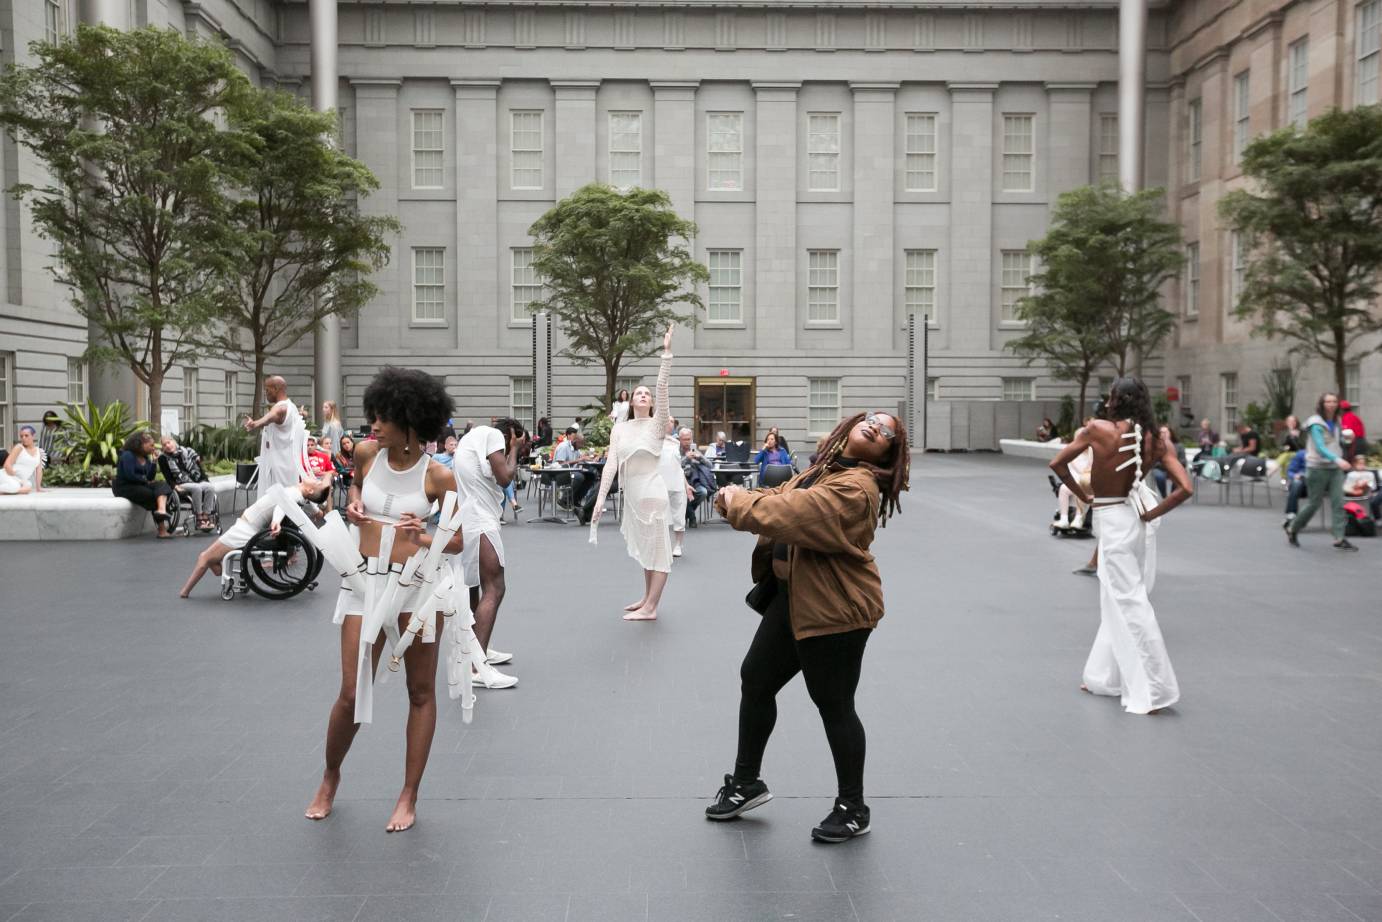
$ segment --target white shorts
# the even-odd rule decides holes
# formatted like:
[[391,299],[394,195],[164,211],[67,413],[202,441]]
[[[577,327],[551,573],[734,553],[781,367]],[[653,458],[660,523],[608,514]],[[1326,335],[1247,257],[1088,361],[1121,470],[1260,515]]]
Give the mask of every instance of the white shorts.
[[458,574],[461,584],[467,588],[480,587],[480,537],[487,539],[497,555],[501,567],[505,567],[505,555],[499,527],[495,526],[487,529],[478,529],[474,531],[463,529],[463,547],[461,553],[456,559],[460,565]]

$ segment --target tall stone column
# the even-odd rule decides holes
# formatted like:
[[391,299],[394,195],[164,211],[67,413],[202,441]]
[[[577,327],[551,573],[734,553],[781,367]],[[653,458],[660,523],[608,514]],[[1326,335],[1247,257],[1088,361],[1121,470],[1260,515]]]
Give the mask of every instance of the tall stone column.
[[994,127],[993,98],[997,83],[951,83],[948,88],[951,94],[953,123],[951,161],[952,166],[950,242],[948,267],[950,274],[950,330],[947,339],[948,350],[962,355],[990,351],[995,315],[992,304],[994,251],[992,230],[994,158],[993,143]]
[[551,81],[555,94],[555,194],[558,199],[564,198],[596,178],[596,92],[599,85],[598,81]]
[[[310,51],[312,103],[314,109],[321,112],[337,112],[337,43],[338,37],[336,0],[309,0],[311,39]],[[332,315],[322,318],[314,333],[314,408],[326,400],[341,402],[343,395],[342,385],[340,317]]]
[[1146,52],[1148,11],[1147,0],[1119,0],[1119,180],[1126,191],[1135,191],[1141,188],[1144,180]]
[[1049,106],[1050,136],[1060,147],[1061,155],[1051,157],[1048,172],[1048,180],[1052,205],[1058,195],[1089,183],[1091,179],[1091,147],[1092,93],[1096,86],[1092,83],[1046,83]]
[[797,195],[797,100],[800,83],[755,83],[756,105],[756,131],[755,284],[756,298],[754,326],[758,348],[768,354],[779,354],[795,348],[800,322],[796,310],[797,268],[798,264],[796,199]]
[[898,83],[851,83],[853,95],[853,291],[851,321],[853,346],[872,355],[892,351],[905,333],[898,330],[894,268],[895,99]]
[[[498,347],[499,327],[507,325],[507,311],[488,311],[487,306],[495,303],[495,280],[499,277],[497,176],[498,148],[497,79],[483,80],[454,80],[456,161],[458,276],[463,281],[458,290],[457,347],[471,354],[494,351]],[[475,322],[488,313],[494,314],[495,323],[487,326]]]

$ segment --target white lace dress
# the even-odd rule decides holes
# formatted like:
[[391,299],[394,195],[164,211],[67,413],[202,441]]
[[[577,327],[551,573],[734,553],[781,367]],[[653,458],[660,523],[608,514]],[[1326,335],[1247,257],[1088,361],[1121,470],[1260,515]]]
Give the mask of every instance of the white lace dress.
[[[611,431],[610,443],[595,508],[602,509],[613,480],[618,475],[624,498],[624,509],[621,526],[629,554],[645,569],[670,573],[672,561],[667,486],[659,471],[660,456],[669,421],[668,383],[673,356],[669,351],[662,354],[655,392],[654,412],[651,417],[633,418],[618,422]],[[597,525],[592,523],[589,541],[597,543]]]

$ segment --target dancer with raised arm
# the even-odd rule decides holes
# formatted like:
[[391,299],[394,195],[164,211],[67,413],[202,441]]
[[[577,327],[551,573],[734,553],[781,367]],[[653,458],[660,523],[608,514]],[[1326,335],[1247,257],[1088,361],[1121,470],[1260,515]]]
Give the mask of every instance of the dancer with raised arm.
[[670,418],[668,388],[672,359],[671,344],[674,329],[672,325],[665,335],[655,393],[641,384],[630,397],[631,417],[615,424],[611,432],[607,456],[591,520],[590,541],[596,544],[598,527],[608,493],[617,473],[624,499],[624,509],[621,526],[629,554],[643,568],[645,590],[643,598],[625,607],[625,621],[653,621],[658,617],[658,607],[672,564],[672,546],[669,531],[667,486],[659,472],[659,461]]
[[[1100,626],[1084,669],[1082,689],[1097,695],[1119,696],[1126,712],[1151,715],[1176,703],[1180,696],[1177,682],[1149,596],[1155,580],[1155,536],[1159,518],[1192,496],[1193,488],[1172,444],[1161,439],[1146,386],[1134,378],[1119,378],[1111,387],[1104,419],[1088,424],[1053,460],[1049,466],[1069,489],[1097,511],[1098,577],[1100,584]],[[1162,501],[1144,478],[1158,461],[1176,489]],[[1091,447],[1093,452],[1089,489],[1077,482],[1071,470],[1071,462]]]
[[[371,714],[357,712],[357,693],[365,703],[370,689],[359,689],[360,681],[372,682],[382,651],[377,627],[372,637],[362,628],[398,590],[400,568],[420,550],[433,546],[425,527],[433,504],[456,489],[452,470],[431,460],[422,447],[439,436],[454,408],[442,382],[422,371],[387,367],[377,374],[363,394],[363,409],[375,439],[358,443],[355,452],[355,475],[346,512],[362,556],[368,560],[366,598],[343,585],[333,620],[341,626],[341,687],[329,716],[322,783],[304,815],[316,821],[329,816],[341,778],[341,766],[361,722],[369,722]],[[450,593],[435,596],[439,601],[422,642],[410,645],[403,657],[409,703],[407,723],[404,785],[385,828],[390,833],[409,829],[415,821],[417,796],[435,730],[437,704],[435,686],[442,625]],[[408,630],[412,612],[395,608],[384,616],[396,620],[400,634]],[[452,555],[462,548],[462,536],[457,532],[444,550]]]

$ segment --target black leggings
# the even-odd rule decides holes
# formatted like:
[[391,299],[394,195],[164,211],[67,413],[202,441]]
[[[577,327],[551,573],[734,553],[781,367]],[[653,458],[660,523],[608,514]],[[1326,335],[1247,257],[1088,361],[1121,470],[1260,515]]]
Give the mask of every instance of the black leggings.
[[855,710],[854,696],[859,681],[864,650],[871,630],[863,629],[796,640],[791,630],[788,594],[784,585],[763,617],[741,667],[741,697],[738,746],[734,776],[744,784],[759,778],[763,755],[777,718],[776,694],[800,671],[803,675],[807,689],[822,718],[835,765],[839,797],[863,805],[863,775],[865,759],[865,730]]
[[157,509],[157,497],[171,494],[172,490],[166,482],[160,480],[147,483],[120,482],[113,485],[112,490],[116,497],[124,498],[134,504],[152,512]]

